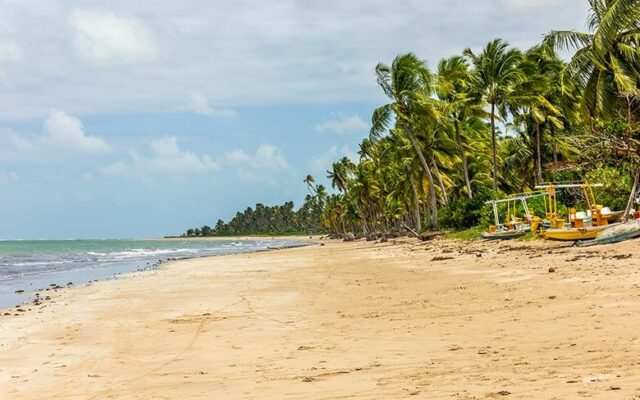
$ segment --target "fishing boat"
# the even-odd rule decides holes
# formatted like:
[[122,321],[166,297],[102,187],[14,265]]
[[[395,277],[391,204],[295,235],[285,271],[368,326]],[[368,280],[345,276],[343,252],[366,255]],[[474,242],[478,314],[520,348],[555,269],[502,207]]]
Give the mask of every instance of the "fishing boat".
[[[547,194],[539,191],[538,193],[525,193],[512,195],[504,199],[498,199],[485,202],[485,204],[491,204],[493,210],[495,225],[490,226],[488,231],[481,234],[481,238],[487,240],[507,240],[519,237],[531,231],[531,224],[533,220],[533,215],[529,208],[526,200],[535,197],[540,197]],[[506,223],[501,223],[498,208],[498,204],[507,204]],[[516,216],[516,210],[519,203],[524,213],[524,218],[520,218]]]
[[599,231],[594,239],[577,242],[577,245],[582,247],[603,244],[615,243],[640,237],[640,220],[631,220],[621,224],[616,224],[605,227],[603,230]]
[[545,230],[540,234],[543,238],[551,240],[568,241],[577,241],[595,239],[598,233],[608,227],[606,226],[586,226],[588,227],[572,228],[567,227],[563,228],[550,228]]
[[[536,186],[536,189],[542,189],[547,192],[545,206],[547,214],[546,229],[540,234],[543,238],[551,240],[570,241],[574,241],[591,240],[596,238],[599,232],[610,226],[618,225],[615,221],[618,221],[624,212],[613,212],[609,209],[597,203],[594,195],[593,188],[602,187],[602,184],[591,184],[587,182],[575,182],[573,183],[552,183]],[[569,210],[568,221],[558,217],[557,206],[557,198],[556,193],[558,189],[567,189],[574,188],[581,189],[587,202],[588,209],[587,212],[580,212],[573,208]]]
[[516,238],[522,236],[528,232],[530,232],[530,226],[524,225],[517,228],[511,229],[504,228],[500,229],[497,229],[493,231],[489,231],[481,233],[481,238],[487,240],[508,240]]

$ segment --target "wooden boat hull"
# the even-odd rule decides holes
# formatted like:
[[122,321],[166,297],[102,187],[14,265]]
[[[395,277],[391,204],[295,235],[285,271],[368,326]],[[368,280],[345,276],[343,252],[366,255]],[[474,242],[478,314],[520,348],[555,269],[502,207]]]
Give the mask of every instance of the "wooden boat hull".
[[640,230],[635,232],[628,232],[613,236],[605,238],[596,238],[592,240],[580,241],[577,244],[578,246],[583,247],[596,245],[601,244],[609,244],[616,243],[627,240],[634,239],[640,237]]
[[632,220],[624,224],[613,224],[613,229],[609,230],[603,230],[599,232],[595,239],[591,240],[577,242],[577,246],[590,246],[594,245],[615,243],[640,237],[640,221],[636,220]]
[[548,229],[543,232],[542,235],[545,239],[563,241],[574,241],[595,239],[598,233],[604,229],[612,225],[604,225],[600,226],[579,228],[558,228]]

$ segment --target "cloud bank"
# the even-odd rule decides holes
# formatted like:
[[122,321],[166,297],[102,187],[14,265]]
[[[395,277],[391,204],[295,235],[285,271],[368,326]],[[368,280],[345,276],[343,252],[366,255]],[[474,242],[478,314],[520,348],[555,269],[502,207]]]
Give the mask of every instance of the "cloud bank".
[[210,2],[191,0],[172,2],[112,0],[97,7],[80,0],[24,0],[4,4],[0,13],[0,69],[5,77],[0,96],[0,120],[42,118],[53,105],[75,114],[153,113],[184,108],[185,94],[194,89],[198,92],[190,98],[190,111],[213,116],[228,116],[233,108],[280,104],[379,103],[384,98],[375,81],[374,68],[379,61],[389,62],[399,53],[411,51],[435,65],[439,58],[459,53],[466,47],[479,48],[494,37],[501,37],[518,46],[532,46],[550,29],[583,29],[587,13],[587,2],[583,0],[563,0],[561,7],[551,0],[455,0],[445,1],[402,0],[389,7],[389,1],[351,2],[332,0],[322,2],[225,0]]

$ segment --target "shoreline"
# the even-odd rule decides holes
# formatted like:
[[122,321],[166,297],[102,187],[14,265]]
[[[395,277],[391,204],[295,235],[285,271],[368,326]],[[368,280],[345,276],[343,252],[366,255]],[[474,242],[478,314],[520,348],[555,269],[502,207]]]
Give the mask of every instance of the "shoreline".
[[[78,274],[74,275],[75,270],[61,271],[48,271],[40,275],[66,274],[66,280],[55,283],[56,279],[49,279],[45,286],[32,289],[26,289],[31,284],[20,285],[13,281],[8,287],[11,291],[19,287],[13,294],[9,293],[4,294],[5,299],[12,298],[25,298],[16,302],[9,303],[5,301],[0,307],[0,316],[17,309],[21,312],[30,311],[33,304],[39,306],[49,300],[50,295],[64,289],[91,284],[97,282],[122,278],[128,274],[155,270],[170,262],[209,257],[216,257],[235,254],[244,254],[308,246],[312,244],[314,239],[302,239],[293,237],[252,239],[248,237],[239,237],[238,239],[214,240],[214,242],[225,241],[275,240],[299,241],[299,244],[289,244],[261,249],[231,253],[213,254],[160,258],[152,264],[136,265],[125,263],[120,266],[112,266],[108,272],[102,271],[97,267],[93,275],[89,274],[89,279],[79,279]],[[154,239],[138,239],[142,240],[156,240]]]
[[507,398],[632,397],[640,390],[640,368],[636,360],[640,345],[636,332],[640,305],[637,293],[640,277],[636,266],[640,251],[627,242],[587,251],[548,243],[484,243],[439,239],[429,242],[396,239],[388,243],[321,241],[326,245],[172,261],[157,269],[60,291],[45,308],[18,316],[0,317],[0,398],[26,399],[47,393],[48,398],[224,398],[396,398],[416,395],[420,398]]

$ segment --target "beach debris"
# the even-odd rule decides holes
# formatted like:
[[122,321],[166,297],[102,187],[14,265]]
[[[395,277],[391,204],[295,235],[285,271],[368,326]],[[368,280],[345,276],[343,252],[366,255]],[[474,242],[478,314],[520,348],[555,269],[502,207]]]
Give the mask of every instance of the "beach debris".
[[310,346],[306,346],[302,345],[298,347],[297,350],[310,350],[314,348]]
[[610,386],[609,389],[610,390],[614,391],[621,390],[621,388],[622,387],[618,386],[613,385],[615,386]]
[[15,293],[17,294],[24,293],[24,290],[20,289],[18,290],[16,290]]
[[549,273],[553,273],[556,272],[556,268],[554,267],[550,267],[548,270]]
[[431,259],[431,261],[438,261],[449,260],[454,259],[454,257],[448,256],[436,256]]
[[444,233],[443,232],[435,231],[437,232],[432,232],[424,233],[419,236],[419,239],[422,241],[428,241],[433,239],[444,235]]
[[74,285],[73,284],[72,282],[69,282],[65,285],[70,286]]
[[315,380],[311,377],[303,377],[302,380],[302,382],[312,382]]
[[502,396],[506,396],[511,394],[512,393],[506,390],[502,390],[498,392],[497,393],[497,394]]

